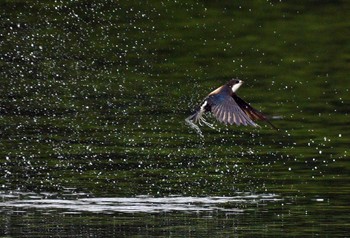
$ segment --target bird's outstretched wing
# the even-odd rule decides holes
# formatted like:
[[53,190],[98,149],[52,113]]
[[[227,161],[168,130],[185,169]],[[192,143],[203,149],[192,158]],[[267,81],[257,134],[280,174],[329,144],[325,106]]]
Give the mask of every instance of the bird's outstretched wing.
[[217,120],[225,124],[230,124],[243,125],[247,126],[248,125],[256,127],[258,126],[241,108],[236,102],[233,97],[229,96],[230,95],[225,96],[221,95],[212,95],[207,98],[207,100],[209,105],[210,105],[212,113]]
[[254,121],[258,120],[262,120],[267,122],[271,127],[277,130],[278,130],[267,118],[267,117],[257,110],[255,109],[242,99],[238,96],[235,93],[232,97],[233,99],[236,103],[241,109],[250,119]]

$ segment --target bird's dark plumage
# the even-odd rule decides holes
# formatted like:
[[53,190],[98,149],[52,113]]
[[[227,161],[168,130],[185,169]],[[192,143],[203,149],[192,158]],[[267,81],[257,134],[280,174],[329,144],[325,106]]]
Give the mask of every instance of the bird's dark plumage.
[[263,120],[270,124],[270,126],[277,130],[268,120],[262,113],[255,109],[247,103],[236,94],[237,89],[242,85],[243,81],[239,80],[233,79],[226,84],[218,88],[210,93],[203,101],[201,105],[194,114],[187,118],[186,121],[201,134],[200,130],[196,123],[200,124],[203,123],[211,127],[213,126],[204,120],[203,114],[207,112],[211,112],[218,121],[223,123],[232,125],[232,124],[257,127],[258,125],[253,121],[259,120]]

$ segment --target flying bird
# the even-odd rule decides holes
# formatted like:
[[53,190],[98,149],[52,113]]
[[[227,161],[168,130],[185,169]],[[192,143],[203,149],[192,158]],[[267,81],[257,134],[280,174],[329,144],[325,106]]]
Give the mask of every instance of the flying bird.
[[203,101],[197,109],[194,114],[186,118],[186,122],[193,128],[203,137],[200,129],[197,124],[202,125],[202,123],[212,128],[214,128],[212,124],[208,123],[203,117],[204,113],[211,112],[214,117],[220,122],[232,125],[232,124],[256,127],[260,126],[253,121],[262,120],[267,122],[274,129],[278,130],[261,112],[255,109],[238,96],[236,92],[244,82],[241,80],[233,79],[221,86],[210,93],[208,95]]

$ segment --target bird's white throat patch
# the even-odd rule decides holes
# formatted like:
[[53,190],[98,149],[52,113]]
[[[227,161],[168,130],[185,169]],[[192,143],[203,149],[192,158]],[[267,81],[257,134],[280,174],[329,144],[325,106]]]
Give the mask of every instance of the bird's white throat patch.
[[238,83],[233,85],[232,88],[232,92],[235,93],[242,84],[242,82],[240,82]]

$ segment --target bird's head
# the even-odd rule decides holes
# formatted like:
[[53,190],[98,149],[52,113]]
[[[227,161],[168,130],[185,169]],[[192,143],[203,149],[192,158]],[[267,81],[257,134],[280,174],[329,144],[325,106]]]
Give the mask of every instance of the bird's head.
[[238,89],[243,83],[244,81],[236,79],[234,79],[230,80],[227,84],[227,86],[231,88],[233,93],[235,93]]

